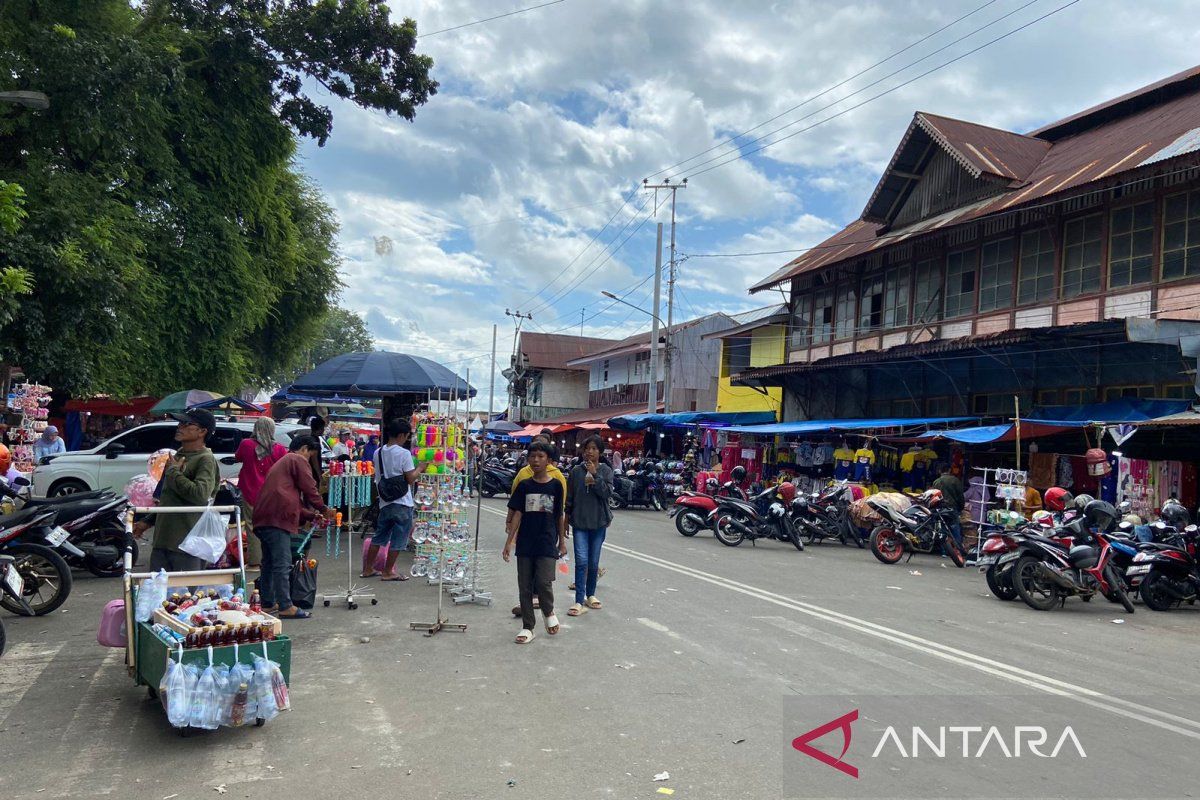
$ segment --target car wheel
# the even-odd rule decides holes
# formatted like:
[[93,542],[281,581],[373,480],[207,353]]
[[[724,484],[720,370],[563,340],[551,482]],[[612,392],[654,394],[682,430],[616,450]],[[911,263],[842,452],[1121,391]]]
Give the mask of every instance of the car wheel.
[[49,490],[48,496],[52,498],[65,496],[81,492],[90,491],[89,487],[82,481],[77,479],[64,479],[54,483]]

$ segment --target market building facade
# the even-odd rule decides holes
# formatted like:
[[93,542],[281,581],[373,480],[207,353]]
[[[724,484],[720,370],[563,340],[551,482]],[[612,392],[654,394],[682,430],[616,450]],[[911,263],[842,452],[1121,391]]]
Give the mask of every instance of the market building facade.
[[1082,405],[1120,398],[1196,399],[1195,357],[1200,346],[1200,70],[1199,66],[1023,135],[918,111],[859,219],[751,288],[753,293],[783,287],[790,295],[786,358],[771,366],[752,365],[732,376],[733,385],[784,390],[784,420],[842,417],[899,417],[959,415],[1005,418],[1020,408]]

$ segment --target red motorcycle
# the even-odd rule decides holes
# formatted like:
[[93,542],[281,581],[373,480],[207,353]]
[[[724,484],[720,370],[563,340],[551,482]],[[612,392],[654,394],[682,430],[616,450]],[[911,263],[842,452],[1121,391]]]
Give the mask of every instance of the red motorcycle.
[[707,493],[687,491],[676,498],[668,514],[674,519],[676,528],[681,535],[691,537],[705,529],[713,530],[713,523],[710,523],[710,515],[717,509],[717,496],[733,497],[745,500],[748,495],[732,480],[719,487],[716,479],[710,478],[706,483]]

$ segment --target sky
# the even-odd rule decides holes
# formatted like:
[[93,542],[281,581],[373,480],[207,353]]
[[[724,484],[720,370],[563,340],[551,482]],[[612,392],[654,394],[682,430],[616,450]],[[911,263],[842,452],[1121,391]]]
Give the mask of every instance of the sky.
[[[724,258],[693,257],[809,248],[857,218],[916,110],[921,110],[1023,132],[1197,64],[1200,42],[1195,0],[937,0],[872,2],[721,0],[566,0],[543,8],[419,39],[418,51],[432,57],[440,90],[410,122],[313,92],[334,110],[334,133],[324,148],[305,140],[299,158],[339,215],[343,288],[340,303],[364,316],[379,348],[429,357],[469,377],[486,409],[493,325],[498,325],[498,369],[507,366],[515,328],[506,308],[534,314],[526,330],[580,333],[617,339],[649,328],[656,222],[671,223],[666,194],[640,190],[643,179],[690,182],[677,192],[676,245],[679,262],[674,319],[749,310],[781,301],[778,292],[749,295],[745,289],[799,253]],[[540,4],[537,0],[392,0],[392,14],[416,19],[420,34]],[[504,380],[497,372],[495,409],[505,406]],[[646,312],[606,299],[599,292],[611,291]]]

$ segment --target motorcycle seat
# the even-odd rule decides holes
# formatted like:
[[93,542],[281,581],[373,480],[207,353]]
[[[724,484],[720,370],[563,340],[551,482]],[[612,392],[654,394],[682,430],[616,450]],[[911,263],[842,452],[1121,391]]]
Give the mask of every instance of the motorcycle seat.
[[6,515],[0,515],[0,530],[6,529],[18,524],[24,523],[37,516],[45,514],[49,509],[39,508],[25,508]]
[[1068,553],[1068,559],[1072,566],[1080,568],[1094,567],[1098,560],[1098,552],[1096,548],[1086,545],[1078,545],[1071,548]]
[[54,507],[81,501],[116,497],[112,490],[94,490],[96,491],[81,492],[50,498],[30,498],[26,500],[25,507],[38,507],[49,506]]

